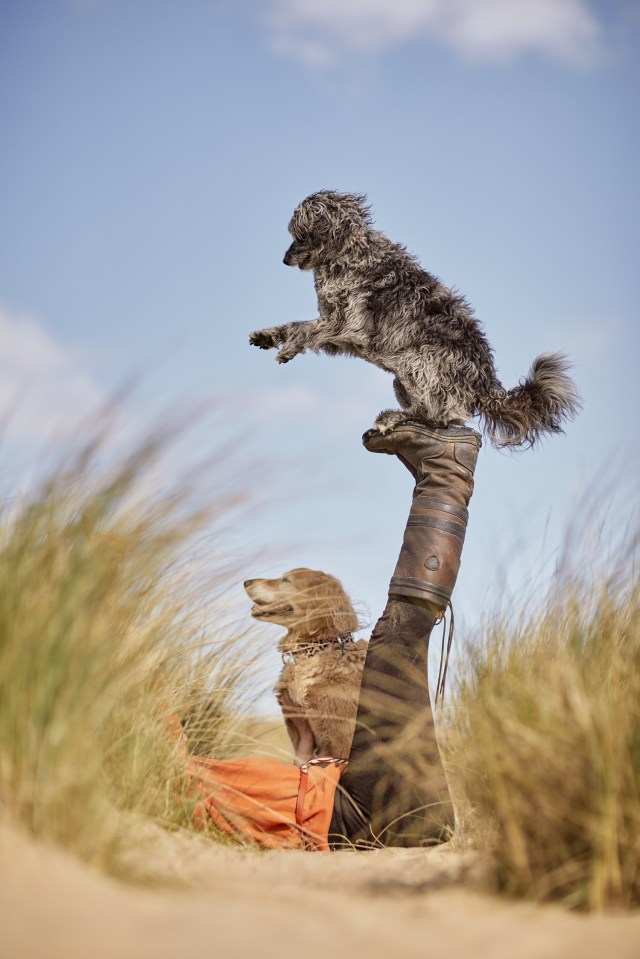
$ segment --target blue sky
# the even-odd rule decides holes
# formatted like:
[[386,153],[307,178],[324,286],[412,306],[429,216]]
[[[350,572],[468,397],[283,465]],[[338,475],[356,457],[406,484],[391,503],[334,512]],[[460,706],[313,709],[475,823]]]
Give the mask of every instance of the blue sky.
[[[247,575],[272,574],[293,564],[333,571],[375,621],[384,604],[410,499],[409,477],[394,460],[365,453],[359,436],[393,399],[390,377],[360,361],[306,355],[281,368],[270,354],[248,347],[250,330],[317,315],[311,276],[282,266],[291,211],[304,196],[323,187],[367,192],[378,227],[416,253],[425,267],[465,293],[485,326],[504,385],[513,386],[539,352],[560,349],[572,356],[586,408],[564,436],[516,456],[483,449],[455,606],[469,628],[511,589],[540,582],[553,566],[562,530],[587,492],[624,474],[613,490],[612,524],[638,510],[638,444],[633,433],[638,397],[638,123],[640,4],[575,0],[142,0],[5,0],[0,6],[0,412],[5,421],[5,482],[17,460],[55,433],[67,433],[133,372],[145,375],[148,408],[220,399],[246,453],[251,484],[269,484],[270,498],[235,535],[247,556]],[[212,447],[229,432],[221,423],[205,440]]]

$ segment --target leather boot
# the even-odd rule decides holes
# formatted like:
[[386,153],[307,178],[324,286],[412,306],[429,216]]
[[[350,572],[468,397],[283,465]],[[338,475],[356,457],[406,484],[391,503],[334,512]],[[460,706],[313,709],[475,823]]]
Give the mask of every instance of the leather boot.
[[374,429],[364,434],[363,443],[368,450],[396,455],[410,471],[416,481],[412,504],[398,561],[390,583],[389,598],[409,600],[439,618],[447,608],[458,574],[468,519],[468,506],[474,487],[473,475],[481,442],[480,434],[471,428],[455,426],[444,429],[431,429],[422,424],[406,421],[384,435]]
[[398,456],[417,481],[403,544],[390,589],[388,603],[371,636],[363,674],[355,732],[348,767],[337,790],[329,836],[333,849],[359,845],[420,846],[446,841],[454,827],[454,811],[436,737],[428,682],[428,647],[434,620],[446,607],[457,576],[467,520],[467,508],[473,488],[473,473],[480,445],[480,435],[468,428],[433,429],[407,421],[384,435],[373,429],[362,437],[366,449]]

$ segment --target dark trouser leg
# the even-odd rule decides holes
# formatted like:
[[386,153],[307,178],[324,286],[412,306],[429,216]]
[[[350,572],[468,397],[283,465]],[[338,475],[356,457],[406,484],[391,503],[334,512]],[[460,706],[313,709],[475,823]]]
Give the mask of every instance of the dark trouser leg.
[[337,792],[330,832],[336,845],[340,844],[339,836],[353,843],[415,846],[444,840],[453,824],[453,811],[436,740],[428,687],[427,657],[429,636],[433,623],[433,614],[405,600],[390,600],[372,635],[364,672],[355,733],[347,770]]
[[445,841],[454,823],[454,813],[438,748],[429,695],[427,662],[429,638],[436,615],[446,605],[457,576],[479,438],[472,430],[458,429],[432,431],[423,427],[401,424],[388,435],[365,434],[365,444],[370,450],[397,455],[414,476],[416,485],[403,545],[391,584],[389,601],[372,634],[364,670],[354,738],[348,768],[338,788],[329,835],[334,848],[346,843],[414,846]]

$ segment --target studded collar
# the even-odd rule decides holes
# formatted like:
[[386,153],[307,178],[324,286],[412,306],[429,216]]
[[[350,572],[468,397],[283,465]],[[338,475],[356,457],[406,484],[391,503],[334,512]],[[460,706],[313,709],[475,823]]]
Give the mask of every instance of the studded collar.
[[296,662],[298,657],[303,657],[310,658],[325,649],[336,647],[340,649],[341,656],[345,651],[345,646],[353,645],[356,641],[351,632],[345,632],[336,636],[298,646],[293,650],[286,651],[282,653],[282,658],[284,663]]

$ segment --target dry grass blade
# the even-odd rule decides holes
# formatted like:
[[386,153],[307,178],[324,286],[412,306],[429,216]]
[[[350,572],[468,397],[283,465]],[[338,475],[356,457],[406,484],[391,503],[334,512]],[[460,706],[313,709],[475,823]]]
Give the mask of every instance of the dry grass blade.
[[[131,845],[140,816],[175,825],[190,821],[182,784],[183,762],[167,730],[172,713],[192,720],[187,732],[200,743],[199,752],[228,749],[229,729],[237,722],[237,697],[250,694],[252,655],[240,631],[232,628],[223,602],[211,609],[211,595],[224,596],[225,588],[241,576],[215,531],[227,519],[230,502],[223,492],[228,483],[223,467],[207,475],[207,485],[215,489],[204,509],[190,484],[163,483],[162,457],[172,436],[158,434],[115,462],[97,435],[3,515],[0,531],[0,811],[35,834],[60,842],[92,861],[117,871],[121,847]],[[209,535],[207,564],[195,553],[195,536],[205,528]]]
[[585,564],[565,564],[549,594],[514,621],[495,621],[472,652],[460,686],[455,723],[448,737],[451,763],[466,795],[465,827],[475,841],[491,848],[498,885],[509,892],[545,899],[556,898],[589,909],[640,904],[640,598],[634,542],[596,576],[584,573]]

